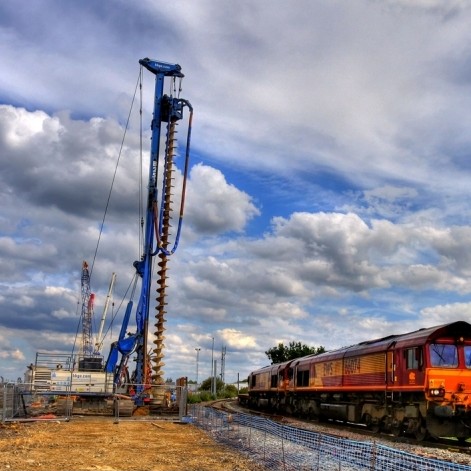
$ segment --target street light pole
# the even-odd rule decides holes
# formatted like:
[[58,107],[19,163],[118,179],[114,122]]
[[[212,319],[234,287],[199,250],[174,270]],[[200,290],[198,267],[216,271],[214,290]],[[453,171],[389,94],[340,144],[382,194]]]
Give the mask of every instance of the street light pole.
[[202,348],[195,348],[196,352],[196,385],[198,388],[198,382],[199,364],[199,353],[201,349]]
[[214,382],[215,378],[214,377],[214,337],[212,337],[212,347],[211,366],[211,394],[214,394],[214,392],[216,389]]

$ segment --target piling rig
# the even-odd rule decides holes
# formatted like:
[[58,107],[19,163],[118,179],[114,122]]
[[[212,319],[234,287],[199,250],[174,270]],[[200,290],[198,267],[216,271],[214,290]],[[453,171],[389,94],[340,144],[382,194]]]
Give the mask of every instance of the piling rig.
[[[163,370],[167,267],[168,258],[177,250],[182,226],[186,184],[189,165],[189,154],[193,109],[189,102],[179,97],[183,75],[179,64],[170,64],[145,58],[139,61],[141,66],[139,78],[141,83],[144,68],[155,75],[155,88],[153,114],[151,125],[151,144],[145,214],[142,218],[143,244],[141,258],[133,264],[136,271],[131,299],[127,305],[118,339],[112,343],[104,368],[100,351],[102,343],[103,317],[96,343],[93,349],[91,326],[94,295],[90,293],[90,273],[85,261],[82,267],[82,341],[80,354],[59,354],[47,352],[37,352],[35,362],[29,365],[25,374],[25,395],[40,393],[46,395],[53,394],[65,403],[60,412],[68,415],[72,412],[73,398],[80,403],[80,411],[104,411],[110,398],[121,415],[132,414],[136,407],[148,405],[156,410],[167,406],[164,374]],[[187,135],[184,151],[178,153],[184,157],[177,228],[175,235],[170,234],[171,221],[177,218],[173,207],[172,196],[178,196],[174,190],[175,159],[177,155],[177,124],[183,117],[185,107],[188,111]],[[152,347],[148,349],[150,299],[152,295],[152,284],[153,266],[156,261],[158,269],[157,274],[155,327]],[[135,312],[135,333],[129,333],[131,315],[134,311],[134,294],[139,295]],[[131,356],[136,362],[133,374],[129,376],[127,364]],[[164,94],[164,83],[171,80],[168,94]],[[137,287],[139,279],[141,283],[139,293]],[[167,130],[162,131],[162,123]]]
[[[141,281],[141,290],[135,314],[136,330],[132,335],[127,332],[133,306],[133,300],[128,303],[118,340],[112,344],[105,368],[105,372],[114,374],[114,384],[119,387],[123,381],[123,373],[131,355],[135,355],[136,366],[132,376],[134,404],[138,406],[149,404],[156,408],[165,406],[164,354],[164,344],[167,267],[168,258],[174,253],[178,246],[182,224],[186,185],[189,163],[189,155],[193,109],[188,101],[177,96],[164,94],[164,82],[167,77],[173,82],[173,92],[177,91],[175,84],[184,77],[180,65],[160,62],[146,58],[139,61],[140,65],[155,75],[155,90],[153,111],[147,203],[145,218],[144,243],[141,259],[133,264]],[[170,229],[174,211],[172,204],[174,173],[175,169],[174,162],[177,151],[177,123],[182,119],[185,106],[189,110],[183,174],[177,230],[174,239],[170,241]],[[153,265],[155,257],[158,257],[158,269],[155,326],[152,355],[147,345],[148,339],[149,314]],[[166,123],[166,134],[162,133],[162,123]],[[181,84],[178,88],[178,95],[181,89]],[[163,150],[161,158],[161,143]]]

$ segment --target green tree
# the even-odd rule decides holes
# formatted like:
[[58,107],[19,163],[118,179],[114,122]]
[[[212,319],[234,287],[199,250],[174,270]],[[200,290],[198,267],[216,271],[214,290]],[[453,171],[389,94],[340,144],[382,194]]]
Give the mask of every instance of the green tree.
[[265,353],[270,360],[272,364],[280,363],[286,361],[313,354],[317,355],[326,352],[325,347],[321,346],[317,347],[310,347],[300,342],[291,341],[287,347],[283,343],[279,343],[276,347],[273,347],[266,351]]
[[[203,381],[200,386],[199,390],[202,391],[211,391],[211,377],[209,377]],[[224,388],[224,384],[222,380],[220,378],[216,377],[216,393],[217,393]]]
[[228,398],[237,397],[238,392],[236,386],[232,384],[226,384],[221,392],[222,393],[224,398]]

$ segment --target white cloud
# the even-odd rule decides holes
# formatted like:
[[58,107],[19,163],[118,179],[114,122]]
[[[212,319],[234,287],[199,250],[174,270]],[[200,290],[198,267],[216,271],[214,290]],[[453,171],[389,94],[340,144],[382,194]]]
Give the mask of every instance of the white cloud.
[[19,361],[23,361],[25,360],[25,356],[22,351],[18,350],[20,349],[15,349],[15,350],[11,352],[11,356],[14,360]]
[[[19,352],[30,362],[37,348],[70,349],[75,339],[77,298],[82,259],[92,260],[138,71],[138,59],[154,53],[141,47],[150,43],[161,60],[180,62],[185,74],[182,95],[195,106],[192,148],[196,163],[190,173],[181,248],[169,262],[167,364],[170,373],[194,363],[194,346],[201,345],[201,359],[208,360],[213,335],[218,349],[222,342],[234,348],[232,372],[266,362],[263,352],[279,339],[333,347],[468,316],[465,298],[470,292],[469,160],[471,111],[469,81],[470,5],[457,0],[371,1],[348,2],[340,7],[334,2],[301,0],[296,7],[280,0],[249,2],[180,1],[172,4],[146,1],[130,9],[123,4],[98,4],[91,8],[49,1],[29,9],[27,18],[12,0],[0,5],[0,54],[2,58],[0,121],[0,266],[2,329],[7,332],[0,355],[16,366],[25,363]],[[139,122],[133,122],[128,130],[92,278],[92,290],[97,293],[97,308],[101,308],[112,271],[118,272],[115,311],[132,278],[132,263],[142,255],[135,236],[138,232]],[[154,76],[144,75],[144,145],[147,149]],[[178,208],[181,173],[176,170],[174,204]],[[123,26],[130,23],[141,32],[139,41]],[[113,325],[120,325],[122,307]]]
[[253,348],[256,344],[255,337],[251,336],[247,336],[244,332],[238,331],[234,329],[222,329],[219,333],[223,341],[229,348],[234,349],[238,349],[240,350]]
[[23,352],[19,349],[17,348],[13,350],[6,350],[0,351],[0,358],[7,360],[19,361],[23,361],[25,360],[25,356]]
[[60,309],[58,310],[54,310],[51,312],[51,316],[57,319],[61,320],[67,318],[74,317],[71,312],[64,309]]
[[31,307],[34,305],[34,301],[32,297],[24,295],[19,297],[14,301],[18,306],[25,307]]
[[261,213],[253,204],[249,195],[241,191],[233,185],[228,184],[222,172],[211,167],[199,164],[193,167],[190,174],[191,185],[188,191],[188,204],[187,219],[198,232],[209,234],[233,231],[239,232],[243,231],[248,221]]
[[425,308],[420,312],[421,322],[424,326],[430,326],[439,325],[446,322],[453,322],[461,320],[471,322],[471,303],[458,303],[443,304]]

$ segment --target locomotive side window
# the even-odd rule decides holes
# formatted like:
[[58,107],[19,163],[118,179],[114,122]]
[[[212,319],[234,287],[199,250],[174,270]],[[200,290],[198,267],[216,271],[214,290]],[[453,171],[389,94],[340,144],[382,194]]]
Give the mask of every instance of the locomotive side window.
[[256,375],[252,375],[251,378],[251,386],[252,388],[255,387],[256,383]]
[[471,368],[471,346],[464,346],[465,364],[466,368]]
[[439,344],[431,344],[429,348],[430,352],[431,366],[436,367],[446,367],[450,368],[458,366],[458,360],[457,349],[455,345]]
[[306,370],[302,371],[297,371],[297,374],[296,383],[298,387],[304,387],[309,386],[309,370]]
[[409,369],[420,369],[422,366],[422,349],[420,348],[411,348],[404,351],[404,355],[406,360],[406,368]]
[[276,375],[271,375],[271,388],[276,388],[277,386],[277,380],[278,376],[275,374]]
[[288,378],[289,380],[293,379],[293,368],[289,368],[288,373]]

